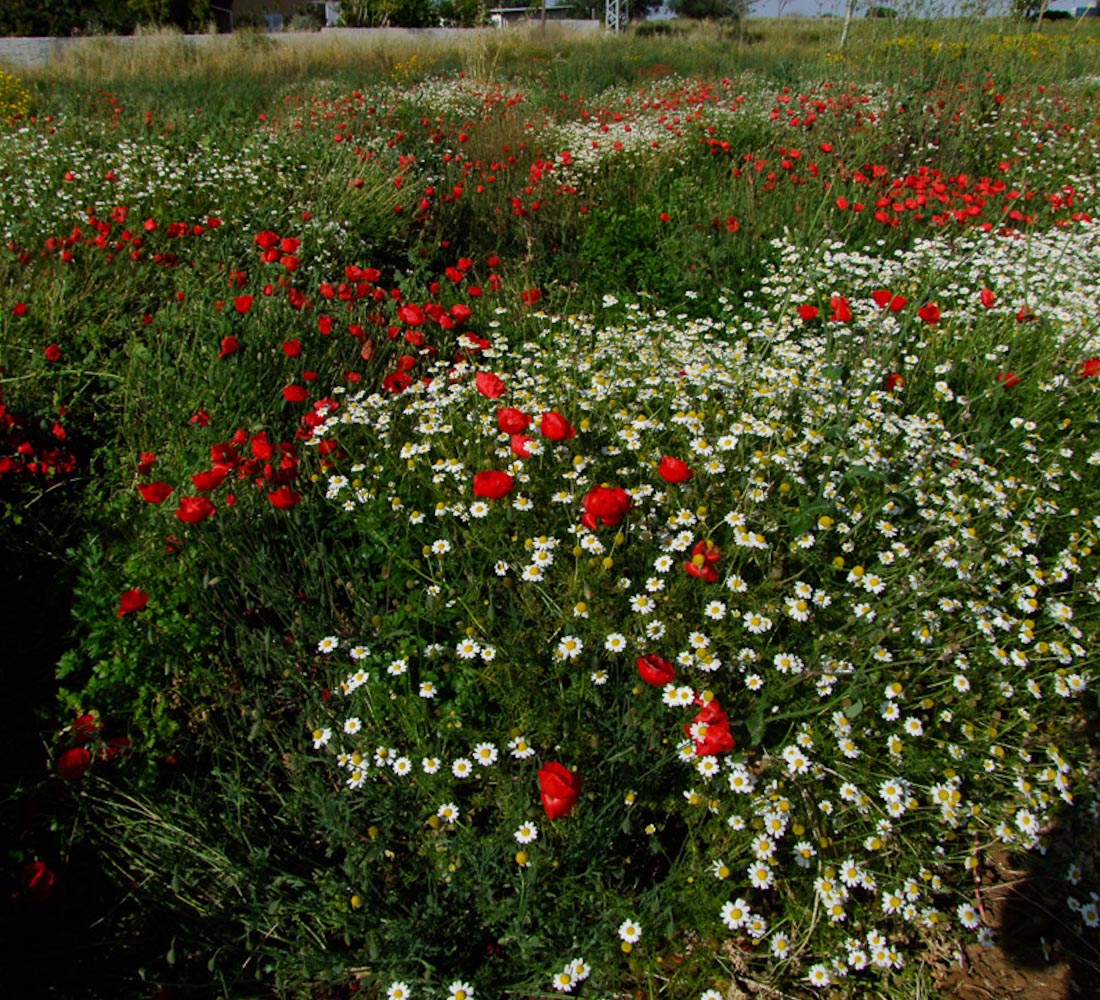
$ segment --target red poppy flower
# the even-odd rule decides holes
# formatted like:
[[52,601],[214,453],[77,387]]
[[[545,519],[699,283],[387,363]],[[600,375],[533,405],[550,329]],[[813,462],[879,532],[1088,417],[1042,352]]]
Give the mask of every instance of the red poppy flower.
[[581,777],[554,760],[541,767],[538,773],[538,780],[541,800],[548,817],[552,820],[566,816],[575,806],[579,800],[583,784]]
[[201,492],[208,492],[217,488],[223,483],[229,471],[227,465],[219,464],[210,470],[192,475],[191,479],[196,489]]
[[94,738],[101,725],[94,714],[86,713],[77,717],[72,726],[72,735],[74,740],[78,745],[82,745]]
[[473,491],[475,496],[486,499],[500,499],[506,495],[512,490],[514,482],[513,477],[508,473],[497,470],[485,470],[475,474],[473,482]]
[[817,318],[819,314],[819,310],[816,306],[808,304],[802,304],[798,309],[799,316],[803,321],[808,322]]
[[550,439],[556,441],[574,438],[576,429],[557,411],[550,411],[542,415],[540,425],[541,434]]
[[127,736],[115,736],[107,739],[99,752],[99,756],[101,760],[110,761],[114,760],[128,752],[132,746],[132,742]]
[[289,509],[297,505],[302,498],[300,493],[295,492],[288,485],[283,485],[273,492],[268,494],[268,498],[272,505],[278,509],[283,510]]
[[521,433],[529,426],[531,418],[516,408],[508,407],[497,410],[498,426],[502,432],[512,435]]
[[1012,371],[1002,371],[997,374],[996,380],[1008,389],[1019,384],[1020,380],[1016,372]]
[[883,383],[883,388],[887,391],[892,391],[897,388],[904,387],[905,380],[902,375],[895,373],[891,373],[886,376]]
[[305,402],[309,396],[309,392],[307,388],[296,384],[284,387],[283,392],[284,397],[288,402],[297,404]]
[[680,459],[668,455],[661,457],[658,472],[662,479],[671,484],[680,484],[692,478],[694,472]]
[[13,307],[13,311],[14,315],[21,317],[25,315],[27,311],[27,305],[23,302],[17,302]]
[[152,468],[156,461],[156,457],[155,453],[147,452],[141,452],[137,470],[138,474],[144,476],[150,474]]
[[980,293],[980,302],[987,309],[992,308],[996,301],[996,297],[993,291],[987,287],[983,287]]
[[227,336],[221,341],[219,357],[219,360],[223,360],[227,357],[237,352],[240,346],[239,341],[235,336]]
[[525,305],[533,305],[538,303],[542,297],[542,291],[538,288],[531,288],[521,293],[521,299]]
[[849,301],[845,298],[841,296],[832,296],[830,301],[831,311],[830,320],[834,322],[846,323],[851,321],[852,317]]
[[925,323],[934,324],[940,320],[941,316],[941,312],[937,304],[933,303],[924,303],[918,310],[918,315]]
[[118,617],[137,612],[144,609],[148,605],[149,598],[148,594],[139,588],[133,588],[121,593],[119,601],[119,608],[117,614]]
[[262,231],[254,236],[254,244],[265,250],[273,249],[279,243],[279,238],[277,234],[271,231]]
[[676,674],[674,665],[669,661],[656,654],[647,654],[637,659],[637,668],[641,677],[647,684],[658,687],[663,687],[675,679]]
[[616,487],[598,486],[589,492],[583,500],[584,513],[581,519],[582,523],[592,531],[596,531],[600,525],[611,527],[618,525],[632,506],[632,501],[624,489]]
[[1081,377],[1093,377],[1100,376],[1100,357],[1094,357],[1083,362],[1081,372]]
[[524,434],[513,434],[511,437],[510,446],[512,453],[523,460],[531,457],[531,453],[530,446],[534,443],[534,439]]
[[398,394],[406,390],[412,384],[412,378],[407,372],[398,370],[387,374],[382,381],[382,387],[387,391]]
[[413,304],[405,304],[398,308],[398,318],[407,325],[416,326],[423,324],[426,318],[424,311],[419,307]]
[[873,292],[872,296],[876,304],[880,310],[884,310],[888,308],[893,312],[897,313],[902,311],[906,305],[908,301],[905,297],[898,294],[894,294],[886,289],[880,289]]
[[48,899],[52,894],[56,880],[55,874],[47,864],[39,860],[35,860],[24,866],[22,873],[20,894],[26,898],[40,902]]
[[171,495],[173,491],[173,487],[166,483],[159,481],[137,486],[145,502],[156,504],[160,504]]
[[194,524],[202,522],[215,513],[216,509],[213,503],[205,497],[183,497],[180,501],[180,506],[176,512],[178,519],[185,523]]
[[694,751],[697,756],[715,756],[720,753],[732,750],[735,744],[729,728],[729,719],[715,698],[704,704],[690,726],[685,726],[684,731],[694,741]]
[[60,361],[61,357],[61,348],[56,344],[51,344],[46,347],[44,352],[46,359],[52,362]]
[[709,582],[717,581],[717,573],[714,567],[720,557],[720,550],[711,540],[702,540],[694,547],[691,561],[684,564],[685,570],[691,575]]
[[495,374],[491,372],[479,371],[476,376],[476,383],[478,391],[484,396],[491,399],[495,399],[504,394],[507,390],[505,383]]
[[242,295],[234,298],[234,307],[237,312],[242,315],[246,315],[252,307],[253,303],[253,296],[249,295]]
[[292,358],[300,356],[302,351],[300,341],[296,338],[291,340],[287,341],[282,344],[282,350],[285,355]]
[[57,759],[57,770],[60,777],[68,781],[76,780],[83,776],[91,765],[92,757],[90,752],[84,747],[74,747],[64,751]]

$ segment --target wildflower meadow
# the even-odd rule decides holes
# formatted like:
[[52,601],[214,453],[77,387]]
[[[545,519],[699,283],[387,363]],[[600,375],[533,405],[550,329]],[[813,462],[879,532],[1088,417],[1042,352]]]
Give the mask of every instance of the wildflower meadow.
[[165,35],[144,55],[97,42],[46,70],[0,75],[0,535],[11,570],[9,701],[25,706],[5,784],[4,928],[37,960],[75,950],[69,974],[84,979],[95,955],[106,996],[454,998],[950,997],[982,963],[1059,970],[1068,988],[1094,989],[1100,969],[1097,647],[1100,642],[1100,78],[1088,74],[1100,37],[1086,27],[905,21],[862,23],[843,53],[829,21],[571,37],[538,28],[291,52],[245,33],[196,54]]

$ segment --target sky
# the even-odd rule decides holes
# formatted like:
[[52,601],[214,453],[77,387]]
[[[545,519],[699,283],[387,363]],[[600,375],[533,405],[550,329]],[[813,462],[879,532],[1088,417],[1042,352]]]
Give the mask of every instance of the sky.
[[[828,14],[843,16],[846,8],[846,0],[758,0],[751,5],[751,16],[759,17],[820,16]],[[955,5],[949,0],[876,0],[886,6],[891,6],[901,12],[911,9],[919,16],[951,10]],[[1051,0],[1049,10],[1073,11],[1079,6],[1085,6],[1094,0]],[[1002,0],[989,0],[988,7],[990,13],[1004,12],[1008,4]],[[857,0],[856,17],[862,16],[868,4],[868,0]]]
[[[843,17],[846,6],[845,0],[761,0],[751,6],[751,15],[759,17],[776,17],[781,4],[783,16],[799,15],[804,16],[819,16],[830,13]],[[954,5],[947,3],[917,3],[901,1],[882,0],[883,5],[893,7],[901,12],[911,8],[918,16],[931,9],[949,8]],[[1051,0],[1049,10],[1063,10],[1073,12],[1077,6],[1086,6],[1091,0]],[[1008,4],[993,2],[989,2],[989,13],[996,13],[1005,10]],[[861,16],[867,5],[866,0],[859,0],[856,11],[856,16]]]

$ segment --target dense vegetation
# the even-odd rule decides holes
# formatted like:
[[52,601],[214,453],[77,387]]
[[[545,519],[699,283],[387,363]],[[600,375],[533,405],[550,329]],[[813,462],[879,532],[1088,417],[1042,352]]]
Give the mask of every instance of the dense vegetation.
[[8,732],[4,927],[24,948],[28,983],[121,996],[547,996],[720,998],[736,987],[841,997],[933,995],[961,954],[987,948],[1023,961],[1071,961],[1081,984],[1097,971],[1096,644],[1100,610],[1098,243],[1096,36],[1084,29],[1035,34],[1004,23],[863,22],[843,55],[828,22],[717,28],[658,38],[571,38],[541,31],[472,34],[467,41],[281,45],[246,35],[193,51],[171,34],[123,50],[98,40],[47,72],[1,79],[0,432],[0,539],[15,589],[5,611],[14,654],[2,677],[21,720]]

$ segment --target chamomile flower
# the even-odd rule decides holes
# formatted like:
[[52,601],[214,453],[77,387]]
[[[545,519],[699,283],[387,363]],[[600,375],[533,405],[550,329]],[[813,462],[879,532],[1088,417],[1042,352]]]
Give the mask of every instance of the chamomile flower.
[[581,982],[588,978],[591,973],[591,968],[581,956],[571,959],[567,966],[575,982]]
[[561,638],[556,648],[556,655],[562,659],[569,660],[575,659],[579,657],[584,647],[582,640],[576,636],[566,635]]
[[749,906],[745,900],[740,897],[735,900],[725,902],[721,908],[720,914],[722,921],[729,930],[736,930],[745,926],[752,916]]
[[525,845],[531,843],[537,839],[538,835],[538,828],[533,822],[524,822],[514,832],[513,836],[519,843]]
[[455,648],[455,654],[458,658],[468,660],[476,658],[480,652],[480,645],[472,639],[467,638],[459,642]]
[[554,974],[551,980],[551,984],[554,989],[563,992],[570,992],[575,985],[575,981],[570,970],[566,968]]
[[513,758],[522,760],[534,756],[535,750],[527,741],[525,737],[521,735],[514,738],[508,744],[510,754]]
[[482,766],[486,767],[496,763],[498,756],[498,752],[497,747],[493,744],[488,742],[484,742],[476,745],[473,750],[473,756],[476,763]]
[[618,934],[620,938],[624,943],[631,944],[637,943],[640,939],[642,935],[642,929],[638,922],[631,919],[627,919],[618,927]]
[[606,638],[604,644],[605,650],[612,653],[622,653],[627,647],[627,640],[621,633],[611,633]]

